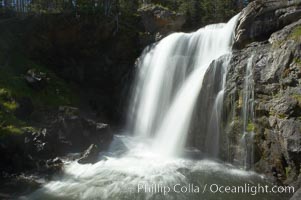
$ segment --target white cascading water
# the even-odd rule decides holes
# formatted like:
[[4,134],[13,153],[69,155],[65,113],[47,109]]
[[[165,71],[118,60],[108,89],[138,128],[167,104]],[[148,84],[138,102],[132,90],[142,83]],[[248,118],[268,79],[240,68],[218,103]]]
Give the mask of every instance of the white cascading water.
[[[220,149],[218,148],[220,145],[220,139],[222,131],[221,129],[222,125],[222,118],[223,106],[225,90],[227,73],[227,68],[229,64],[232,55],[230,54],[221,58],[217,61],[214,64],[214,69],[213,78],[216,78],[216,74],[218,70],[219,71],[221,77],[218,77],[221,79],[216,79],[222,81],[219,84],[219,90],[217,93],[211,110],[207,110],[207,112],[210,112],[210,117],[211,118],[207,119],[209,123],[205,140],[205,152],[212,158],[219,158],[219,153]],[[216,67],[220,67],[222,69],[217,70]],[[211,79],[208,81],[214,81],[215,79]],[[218,61],[222,61],[221,65]]]
[[160,155],[171,156],[177,156],[181,153],[185,143],[191,120],[193,109],[202,86],[204,76],[212,61],[223,55],[230,53],[232,44],[234,28],[239,15],[237,15],[226,24],[220,24],[210,25],[195,32],[190,34],[178,33],[173,34],[164,39],[150,51],[144,53],[139,62],[139,73],[136,85],[130,117],[133,130],[136,136],[145,137],[149,137],[154,135],[153,150]]
[[254,122],[254,88],[253,69],[254,55],[252,55],[248,60],[248,62],[246,67],[246,71],[244,79],[243,102],[242,114],[243,122],[243,135],[241,141],[242,157],[240,160],[244,163],[240,164],[246,169],[248,169],[252,168],[252,164],[254,163],[253,152]]
[[[74,161],[67,164],[63,174],[48,183],[25,199],[49,200],[56,199],[66,200],[107,199],[113,200],[154,199],[158,200],[171,199],[179,199],[234,200],[243,198],[247,200],[254,198],[247,193],[240,195],[228,195],[199,191],[204,188],[205,184],[216,183],[227,185],[238,185],[267,182],[256,174],[235,169],[233,166],[206,160],[195,161],[179,157],[184,147],[194,107],[200,92],[205,74],[211,62],[221,56],[230,52],[234,28],[239,16],[235,16],[228,24],[211,25],[190,34],[179,33],[173,34],[164,39],[149,51],[146,50],[139,60],[139,72],[133,97],[130,115],[130,132],[134,133],[134,137],[128,136],[115,136],[109,150],[99,155],[99,163],[82,165]],[[160,188],[165,187],[173,188],[177,184],[185,189],[181,192],[172,191],[164,194]],[[219,112],[223,94],[222,90],[216,97],[214,109]],[[217,118],[218,112],[212,118]],[[283,198],[272,197],[279,200]],[[217,120],[211,119],[211,123]],[[143,187],[140,191],[139,185]]]

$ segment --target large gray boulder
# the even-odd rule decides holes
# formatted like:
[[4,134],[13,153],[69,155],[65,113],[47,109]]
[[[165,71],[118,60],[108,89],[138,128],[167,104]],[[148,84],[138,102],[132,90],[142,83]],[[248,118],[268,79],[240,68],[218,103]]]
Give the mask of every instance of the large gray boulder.
[[240,49],[244,47],[249,43],[253,41],[257,41],[264,40],[268,39],[272,33],[278,30],[291,23],[296,21],[301,18],[301,0],[257,0],[252,2],[243,10],[239,19],[238,24],[236,30],[236,34],[234,48]]

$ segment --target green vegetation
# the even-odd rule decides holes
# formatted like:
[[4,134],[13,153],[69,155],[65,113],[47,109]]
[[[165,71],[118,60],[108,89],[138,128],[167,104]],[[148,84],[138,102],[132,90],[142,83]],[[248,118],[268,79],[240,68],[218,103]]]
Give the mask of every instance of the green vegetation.
[[[35,109],[44,108],[55,108],[61,105],[72,105],[77,103],[77,98],[69,88],[71,87],[59,78],[52,72],[41,66],[35,64],[28,60],[22,56],[18,55],[13,55],[12,63],[8,67],[0,68],[0,135],[10,133],[17,134],[21,133],[23,128],[28,126],[26,122],[16,118],[15,112],[19,105],[18,104],[17,99],[25,97],[30,99],[34,105]],[[41,90],[37,90],[29,86],[26,82],[24,77],[28,69],[35,69],[43,72],[49,77],[45,87]],[[27,118],[30,119],[30,116]]]
[[22,129],[16,127],[12,125],[9,125],[5,127],[1,127],[0,132],[1,133],[2,133],[1,135],[0,133],[1,137],[4,132],[4,135],[7,134],[20,134],[22,133]]
[[[76,102],[76,98],[72,94],[72,92],[67,88],[69,88],[64,81],[57,77],[55,74],[44,67],[36,64],[32,62],[24,57],[17,54],[18,55],[12,55],[12,63],[7,67],[0,69],[0,89],[9,92],[12,96],[16,98],[21,97],[27,97],[31,98],[34,104],[43,106],[47,105],[49,106],[68,105],[72,104]],[[25,75],[29,69],[34,69],[41,72],[45,73],[49,77],[45,88],[40,91],[32,88],[27,84],[24,78]]]
[[247,132],[253,132],[255,129],[255,124],[251,122],[248,123],[246,128]]
[[294,62],[299,65],[301,65],[301,59],[299,58],[294,58]]
[[285,170],[286,176],[287,178],[292,171],[291,167],[286,167]]
[[15,116],[15,112],[18,107],[18,104],[14,99],[10,91],[6,89],[2,88],[0,90],[0,137],[2,137],[6,135],[17,134],[21,134],[25,131],[34,129],[35,128],[29,126],[25,121],[19,119]]
[[17,104],[13,99],[11,95],[10,91],[7,90],[1,87],[0,92],[0,137],[7,134],[19,134],[22,132],[20,127],[24,126],[25,124],[21,121],[16,118],[14,114],[15,111],[17,107]]
[[287,115],[283,114],[277,114],[272,108],[269,113],[270,116],[274,116],[280,118],[278,119],[283,119],[287,118]]
[[291,33],[289,37],[290,38],[298,42],[301,42],[301,26],[298,26],[295,28],[294,29]]
[[[20,134],[29,129],[32,129],[31,124],[31,116],[26,117],[26,119],[20,119],[15,115],[20,105],[19,100],[23,98],[30,99],[33,105],[35,111],[47,109],[57,109],[58,106],[63,105],[73,105],[77,103],[77,97],[71,86],[61,79],[53,72],[46,67],[36,62],[25,56],[26,48],[25,50],[21,38],[18,34],[18,28],[22,29],[25,27],[21,27],[13,21],[7,24],[3,23],[0,27],[7,27],[0,32],[0,137],[10,134]],[[33,70],[45,75],[47,81],[42,89],[35,89],[26,82],[25,77],[29,70]]]
[[238,108],[242,108],[243,106],[243,93],[242,91],[239,95],[238,104]]
[[[291,39],[296,41],[297,42],[301,42],[301,26],[297,26],[297,28],[296,26],[288,36],[287,38],[279,40],[274,41],[272,47],[275,49],[279,48],[284,44],[287,39]],[[295,63],[296,63],[301,65],[301,60],[298,58],[296,58],[294,59]]]
[[278,118],[283,119],[287,118],[287,115],[283,114],[278,114],[278,116],[277,114]]
[[[19,134],[23,132],[24,128],[28,126],[27,122],[19,119],[15,116],[15,112],[19,105],[16,100],[19,97],[26,97],[30,98],[34,105],[35,109],[46,107],[56,107],[60,105],[70,105],[75,99],[73,95],[61,81],[53,76],[53,83],[49,83],[47,87],[41,91],[36,91],[32,89],[27,85],[22,77],[22,75],[18,76],[8,73],[5,71],[0,70],[0,121],[0,135],[11,133],[14,134]],[[28,120],[31,118],[28,116]]]
[[297,100],[300,106],[301,106],[301,95],[300,94],[296,94],[292,96],[293,98]]

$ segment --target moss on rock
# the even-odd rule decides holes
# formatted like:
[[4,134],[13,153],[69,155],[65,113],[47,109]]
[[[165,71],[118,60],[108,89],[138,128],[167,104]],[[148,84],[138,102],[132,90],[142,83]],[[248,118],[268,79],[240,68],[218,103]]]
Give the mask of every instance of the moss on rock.
[[298,42],[301,42],[301,26],[298,26],[294,28],[291,33],[289,37],[289,38],[294,40]]

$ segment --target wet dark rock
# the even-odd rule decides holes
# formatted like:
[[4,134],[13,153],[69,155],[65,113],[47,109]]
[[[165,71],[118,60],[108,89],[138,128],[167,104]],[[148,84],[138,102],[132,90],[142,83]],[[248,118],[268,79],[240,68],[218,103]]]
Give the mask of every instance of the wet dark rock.
[[61,152],[77,152],[82,151],[89,147],[93,143],[99,145],[101,149],[106,149],[110,143],[113,137],[109,124],[100,123],[93,121],[95,120],[88,119],[84,117],[79,114],[76,108],[65,107],[63,112],[62,109],[64,108],[61,108],[58,118],[52,123],[50,131],[54,136],[56,134],[60,141],[68,141],[70,145],[61,145],[57,147]]
[[56,136],[49,133],[47,129],[45,128],[38,130],[30,131],[26,133],[25,134],[24,142],[27,153],[37,159],[47,159],[52,157],[58,154],[57,147],[58,145],[59,147],[60,142]]
[[31,69],[27,71],[27,73],[24,78],[25,78],[26,83],[31,87],[37,90],[40,90],[46,87],[48,79],[46,73],[41,72],[34,69]]
[[28,155],[24,143],[24,136],[22,135],[10,135],[5,137],[1,138],[0,143],[0,150],[1,158],[0,167],[0,171],[2,171],[10,173],[20,172],[20,171],[29,169],[34,168],[35,164],[31,156]]
[[78,108],[70,107],[60,107],[57,116],[49,123],[47,128],[43,128],[39,130],[29,131],[25,134],[25,147],[30,155],[39,159],[47,159],[52,158],[58,155],[63,155],[69,152],[80,152],[84,150],[94,143],[100,145],[100,149],[104,150],[108,147],[113,137],[111,130],[109,125],[101,123],[96,122],[93,120],[83,117],[79,112]]
[[[197,104],[194,113],[193,119],[191,126],[189,141],[188,140],[189,145],[194,147],[200,150],[206,154],[210,154],[211,152],[218,151],[217,147],[211,147],[206,144],[211,144],[210,141],[212,138],[219,130],[218,125],[215,129],[211,129],[208,121],[211,117],[209,114],[213,109],[215,103],[215,99],[222,86],[223,63],[223,59],[227,57],[223,57],[211,63],[207,71],[202,84],[206,87],[202,87],[201,94],[198,98]],[[203,134],[197,134],[202,132]],[[206,135],[203,133],[209,133]]]
[[40,171],[47,176],[50,177],[54,174],[56,174],[62,171],[63,166],[64,164],[62,160],[60,158],[56,157],[57,158],[47,160],[43,166],[42,164]]
[[90,163],[94,164],[98,160],[99,148],[97,145],[93,144],[91,144],[89,148],[86,150],[85,151],[82,156],[78,161],[78,163],[82,164],[86,164]]
[[24,174],[19,175],[1,174],[0,177],[0,199],[18,199],[19,196],[28,194],[36,190],[41,187],[42,183],[42,182],[37,181],[37,177],[22,175]]

